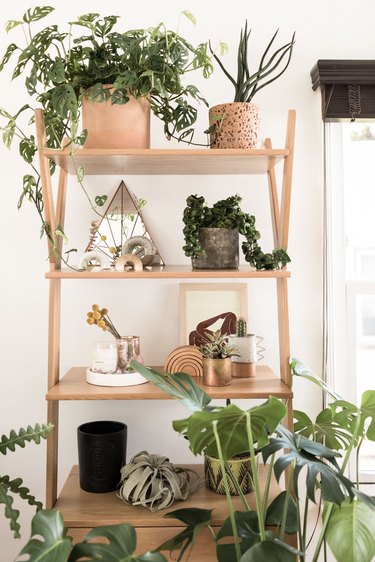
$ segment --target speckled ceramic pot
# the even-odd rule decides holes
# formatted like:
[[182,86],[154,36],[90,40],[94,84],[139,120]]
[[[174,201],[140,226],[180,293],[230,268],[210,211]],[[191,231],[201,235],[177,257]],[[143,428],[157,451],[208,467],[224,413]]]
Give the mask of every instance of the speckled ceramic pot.
[[237,148],[244,149],[257,147],[260,139],[260,125],[259,108],[256,104],[244,102],[234,102],[214,106],[209,109],[209,117],[210,127],[215,126],[210,136],[210,144],[211,148]]

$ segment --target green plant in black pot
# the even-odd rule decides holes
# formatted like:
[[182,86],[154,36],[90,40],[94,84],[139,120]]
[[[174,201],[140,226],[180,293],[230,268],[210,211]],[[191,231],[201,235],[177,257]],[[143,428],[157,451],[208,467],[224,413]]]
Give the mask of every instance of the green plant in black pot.
[[[255,225],[255,217],[242,211],[240,204],[242,200],[239,195],[231,196],[216,203],[211,207],[207,206],[204,197],[196,195],[190,195],[187,199],[183,215],[185,244],[183,248],[185,255],[192,258],[193,267],[207,267],[207,249],[202,245],[204,229],[223,229],[229,233],[235,233],[238,248],[238,233],[244,236],[245,240],[242,244],[242,248],[246,261],[257,270],[271,270],[280,269],[291,261],[285,249],[275,249],[270,253],[264,253],[258,243],[260,234]],[[232,238],[228,245],[229,260],[233,258],[235,251]],[[211,245],[220,257],[223,253],[223,249],[215,242]],[[238,257],[236,263],[228,267],[238,267]],[[220,264],[215,263],[213,268],[220,268]]]
[[[115,107],[126,106],[130,100],[146,100],[152,111],[163,123],[165,136],[182,140],[191,140],[197,115],[196,102],[206,102],[194,84],[184,84],[184,79],[194,71],[200,69],[207,78],[212,70],[211,56],[206,43],[202,43],[196,47],[176,32],[168,30],[163,23],[146,29],[114,30],[119,18],[114,15],[102,17],[96,13],[85,14],[64,26],[52,25],[36,30],[41,20],[50,15],[55,9],[49,5],[28,9],[20,20],[7,21],[6,32],[17,32],[21,27],[20,40],[9,44],[0,62],[0,72],[14,61],[12,79],[23,79],[25,86],[25,97],[19,106],[10,110],[0,109],[0,115],[4,120],[2,131],[4,144],[9,148],[17,141],[22,158],[31,166],[30,172],[24,175],[19,207],[26,198],[34,203],[43,223],[43,229],[53,242],[56,235],[43,220],[43,200],[40,177],[34,160],[37,150],[34,132],[34,104],[43,108],[46,133],[46,146],[53,149],[68,145],[72,147],[84,145],[87,137],[87,130],[80,132],[79,121],[83,100],[88,99],[101,106],[107,101]],[[84,171],[77,170],[77,176],[81,183]],[[195,20],[188,12],[184,12],[188,18]]]

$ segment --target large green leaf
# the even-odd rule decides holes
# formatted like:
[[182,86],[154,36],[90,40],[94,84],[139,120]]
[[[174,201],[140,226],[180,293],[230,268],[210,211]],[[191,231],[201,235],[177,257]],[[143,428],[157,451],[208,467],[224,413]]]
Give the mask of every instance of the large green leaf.
[[301,554],[301,552],[280,540],[272,531],[266,531],[266,540],[259,542],[252,546],[240,557],[240,562],[296,562],[296,555]]
[[170,396],[179,400],[193,412],[205,409],[211,401],[211,397],[199,387],[191,376],[185,373],[161,374],[141,364],[132,359],[130,366],[141,374],[147,379]]
[[307,494],[310,500],[315,501],[315,490],[319,486],[324,500],[339,504],[346,499],[342,490],[344,487],[349,495],[353,496],[353,484],[340,473],[335,457],[340,456],[337,452],[331,450],[321,444],[312,441],[301,435],[295,435],[281,425],[276,430],[277,436],[270,438],[270,443],[262,449],[264,463],[274,453],[283,450],[287,451],[278,456],[274,466],[275,477],[279,480],[282,474],[290,465],[294,463],[294,488],[298,497],[298,478],[302,468],[306,467],[306,478]]
[[374,559],[375,553],[375,507],[371,508],[362,501],[356,499],[352,501],[346,500],[339,506],[333,506],[332,513],[327,527],[326,538],[331,549],[338,562],[370,562]]
[[174,537],[158,546],[157,550],[167,550],[170,552],[177,550],[179,551],[176,561],[179,562],[189,548],[193,548],[197,536],[201,531],[209,526],[212,514],[212,510],[195,508],[187,508],[173,511],[166,514],[165,517],[171,518],[175,518],[186,524],[186,528]]
[[[232,457],[249,451],[249,443],[246,428],[246,412],[232,404],[226,407],[212,411],[195,412],[187,421],[186,434],[194,454],[206,454],[217,458],[217,448],[213,428],[213,422],[216,421],[224,459],[227,460]],[[286,414],[286,407],[281,401],[271,396],[265,403],[249,409],[253,441],[261,447],[268,443],[269,436],[275,429]],[[174,423],[174,428],[179,431],[181,427],[180,422]]]
[[[285,505],[287,498],[287,491],[282,491],[271,503],[267,510],[266,519],[266,524],[281,527]],[[288,502],[285,532],[289,534],[297,533],[298,529],[297,507],[293,497],[289,494]]]
[[71,539],[66,536],[66,532],[61,514],[55,510],[49,511],[40,511],[33,517],[31,527],[31,538],[21,551],[17,560],[24,555],[29,555],[29,562],[66,562],[72,547]]
[[361,403],[361,415],[363,416],[364,420],[368,420],[370,417],[370,422],[367,428],[366,432],[366,436],[370,441],[375,441],[375,390],[368,390],[363,393]]
[[78,114],[78,101],[74,90],[70,84],[62,84],[53,89],[51,98],[53,106],[57,114],[64,119],[68,118],[71,115],[73,119],[76,119]]
[[[136,535],[134,527],[129,524],[120,524],[122,525],[103,526],[92,529],[86,536],[84,541],[74,546],[73,550],[69,558],[69,562],[75,562],[83,557],[88,560],[100,560],[107,562],[166,562],[165,556],[157,552],[148,552],[139,556],[134,556],[134,551],[136,547]],[[104,543],[90,543],[90,539],[104,538],[108,541]]]
[[[240,550],[241,554],[245,553],[250,547],[259,542],[260,538],[257,513],[254,511],[241,512],[237,511],[234,514],[238,535],[240,539]],[[216,549],[218,562],[237,562],[237,556],[234,542],[228,542],[228,536],[234,541],[231,519],[228,517],[224,522],[218,533],[216,538],[217,544]],[[225,542],[220,542],[223,538]]]
[[340,396],[324,382],[321,378],[316,375],[301,362],[297,358],[291,357],[290,360],[290,367],[293,375],[299,377],[304,378],[310,381],[319,386],[325,391],[332,397],[336,400],[340,400],[342,396]]
[[336,414],[333,408],[329,407],[319,413],[314,423],[306,413],[295,409],[293,413],[295,419],[294,428],[294,432],[302,435],[315,441],[323,444],[332,449],[339,450],[348,448],[351,441],[352,435],[348,427],[348,417],[344,419],[340,411]]

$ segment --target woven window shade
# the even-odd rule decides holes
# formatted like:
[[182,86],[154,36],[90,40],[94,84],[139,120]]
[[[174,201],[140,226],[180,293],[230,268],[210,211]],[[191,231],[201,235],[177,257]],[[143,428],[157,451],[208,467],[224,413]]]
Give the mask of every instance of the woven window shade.
[[328,122],[354,120],[364,120],[375,119],[375,60],[319,60],[310,72],[314,91],[320,88],[322,97],[322,119]]

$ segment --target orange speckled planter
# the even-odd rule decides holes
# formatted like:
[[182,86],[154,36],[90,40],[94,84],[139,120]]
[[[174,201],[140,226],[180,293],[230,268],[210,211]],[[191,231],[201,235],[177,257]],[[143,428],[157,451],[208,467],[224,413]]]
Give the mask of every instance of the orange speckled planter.
[[214,124],[216,124],[215,130],[210,134],[210,144],[211,148],[238,148],[242,149],[251,148],[256,148],[260,140],[260,125],[259,108],[256,104],[244,102],[234,102],[214,106],[209,109],[209,117],[210,127]]

